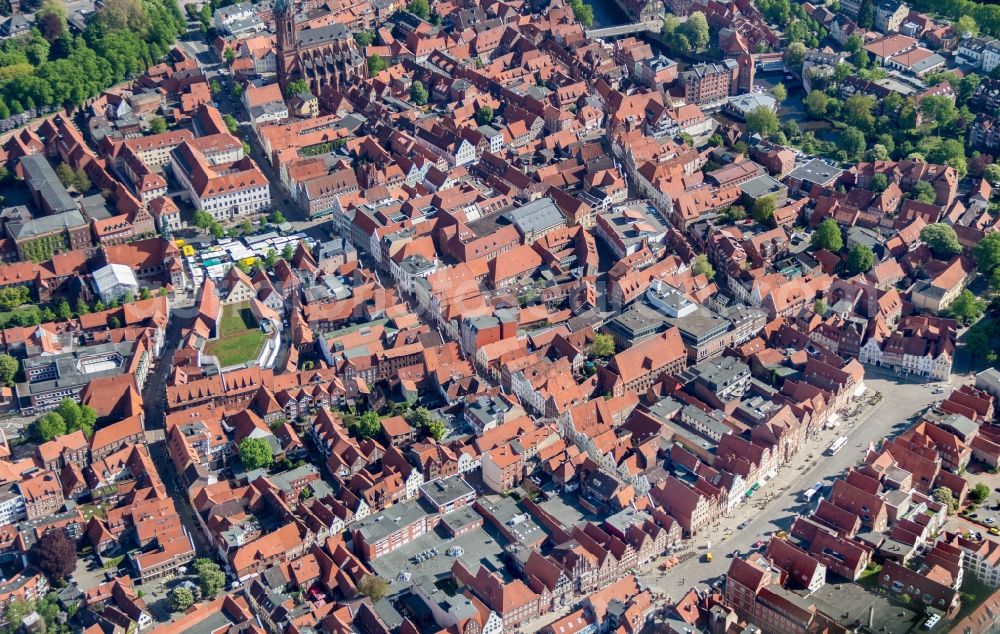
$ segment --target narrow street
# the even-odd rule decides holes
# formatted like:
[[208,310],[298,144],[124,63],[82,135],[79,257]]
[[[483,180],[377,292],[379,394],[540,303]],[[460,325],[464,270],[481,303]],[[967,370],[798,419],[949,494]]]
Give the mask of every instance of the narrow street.
[[173,499],[182,523],[192,536],[199,555],[210,555],[214,550],[195,519],[194,514],[167,450],[165,440],[165,386],[172,367],[172,358],[180,340],[183,327],[188,324],[189,318],[184,311],[172,310],[167,330],[163,349],[156,361],[156,366],[147,378],[143,391],[143,396],[147,445],[153,462],[169,496]]

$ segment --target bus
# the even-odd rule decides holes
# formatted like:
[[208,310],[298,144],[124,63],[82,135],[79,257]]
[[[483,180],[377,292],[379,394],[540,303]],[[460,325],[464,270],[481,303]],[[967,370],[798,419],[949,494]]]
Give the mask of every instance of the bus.
[[814,486],[807,490],[803,493],[802,497],[805,502],[809,502],[821,491],[823,486],[822,482],[817,482]]
[[845,436],[840,436],[828,447],[827,452],[828,456],[833,456],[843,448],[847,442],[848,438]]

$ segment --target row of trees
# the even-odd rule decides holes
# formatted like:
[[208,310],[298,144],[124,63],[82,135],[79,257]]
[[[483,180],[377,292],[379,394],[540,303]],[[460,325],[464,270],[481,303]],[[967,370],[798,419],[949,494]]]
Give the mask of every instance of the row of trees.
[[86,172],[82,169],[72,170],[74,169],[64,162],[58,165],[55,172],[60,181],[66,189],[73,188],[81,193],[85,193],[91,188],[91,182]]
[[166,54],[184,27],[184,21],[176,3],[166,0],[109,0],[96,12],[83,35],[72,35],[64,26],[64,20],[57,9],[46,13],[42,22],[26,36],[8,40],[0,46],[0,118],[35,108],[80,105],[107,87],[139,74]]
[[[0,291],[0,310],[7,311],[0,318],[0,328],[19,326],[24,327],[57,321],[64,321],[75,317],[116,307],[120,305],[118,300],[113,300],[109,306],[97,297],[92,307],[80,296],[72,307],[67,298],[60,298],[46,304],[31,303],[30,294],[25,287],[6,287]],[[149,299],[152,295],[151,291],[145,287],[140,290],[139,299]],[[132,303],[137,298],[129,292],[120,303]],[[120,324],[115,325],[112,317],[111,326],[120,328]],[[160,289],[160,295],[166,294],[166,289]]]
[[32,435],[37,442],[46,442],[60,436],[81,430],[88,439],[93,433],[97,418],[97,412],[89,406],[76,403],[73,399],[64,398],[60,403],[57,409],[49,412],[34,422],[31,429]]

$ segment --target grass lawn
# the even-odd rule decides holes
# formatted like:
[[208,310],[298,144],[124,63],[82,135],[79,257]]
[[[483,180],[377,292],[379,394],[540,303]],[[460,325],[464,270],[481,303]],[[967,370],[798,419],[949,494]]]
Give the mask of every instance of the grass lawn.
[[0,328],[4,328],[16,325],[11,322],[16,314],[29,314],[40,315],[40,309],[37,305],[31,304],[26,304],[10,311],[0,311]]
[[220,338],[207,343],[205,353],[216,357],[223,368],[240,364],[256,359],[266,339],[266,334],[261,331],[249,308],[248,302],[224,306],[220,327]]
[[80,508],[82,514],[85,520],[88,520],[92,517],[96,516],[100,518],[106,518],[106,504],[103,503],[99,504],[92,504],[82,505]]

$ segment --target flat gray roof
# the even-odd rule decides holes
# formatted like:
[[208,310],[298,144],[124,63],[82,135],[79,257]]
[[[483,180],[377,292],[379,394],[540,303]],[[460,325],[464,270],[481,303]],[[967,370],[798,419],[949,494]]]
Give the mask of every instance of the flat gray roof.
[[788,178],[793,178],[805,182],[809,182],[821,184],[837,177],[844,171],[820,159],[812,159],[807,163],[797,168],[788,174]]
[[37,191],[54,213],[78,209],[76,203],[58,177],[45,157],[40,154],[22,156],[21,165],[25,172],[25,179],[31,188]]
[[368,543],[377,542],[404,526],[409,525],[436,511],[427,507],[419,500],[394,505],[386,509],[374,513],[353,525],[353,530],[359,532]]
[[443,506],[469,494],[474,493],[474,489],[459,475],[455,475],[445,478],[441,478],[422,484],[420,488],[423,494],[434,503],[439,506]]
[[551,198],[545,197],[528,203],[520,207],[504,213],[503,216],[525,234],[533,233],[565,223],[565,217]]
[[779,182],[769,175],[765,174],[748,181],[740,186],[741,191],[746,195],[755,199],[771,194],[779,192],[783,189],[787,189],[784,185]]
[[79,210],[72,210],[32,219],[24,223],[14,222],[7,225],[9,231],[16,241],[20,241],[57,232],[61,229],[79,228],[88,224]]

